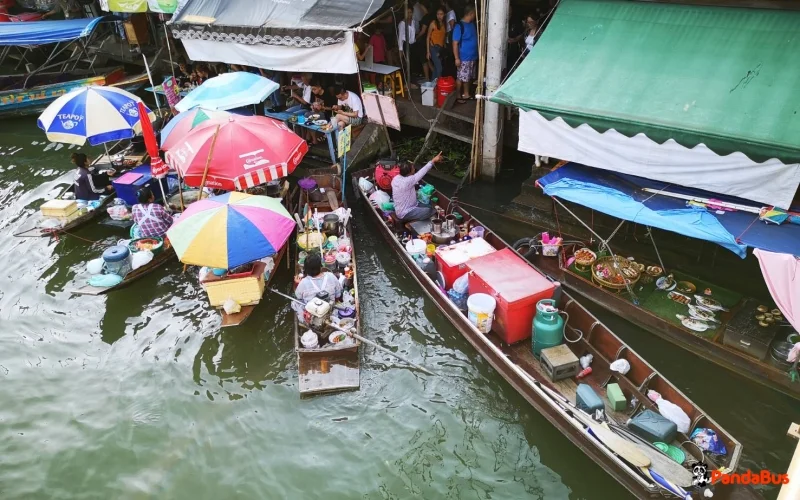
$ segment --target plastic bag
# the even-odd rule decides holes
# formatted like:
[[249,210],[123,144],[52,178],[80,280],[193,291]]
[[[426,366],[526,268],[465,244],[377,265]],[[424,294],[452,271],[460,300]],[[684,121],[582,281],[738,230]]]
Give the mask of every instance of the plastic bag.
[[112,287],[117,285],[123,281],[123,278],[115,274],[100,274],[93,276],[89,279],[88,284],[95,287]]
[[716,454],[723,455],[727,455],[727,450],[723,442],[719,440],[717,434],[713,430],[705,428],[696,428],[692,433],[690,437],[692,441],[702,449],[702,450]]
[[458,278],[457,278],[453,284],[453,290],[460,294],[467,294],[468,292],[469,278],[468,274],[465,274]]
[[658,392],[651,390],[647,394],[648,398],[655,402],[658,407],[659,411],[662,416],[676,424],[679,432],[684,433],[688,433],[691,425],[691,421],[687,414],[678,406],[675,404],[662,398]]
[[133,253],[131,259],[131,265],[133,271],[151,262],[154,256],[152,252],[148,250]]
[[391,201],[391,198],[389,194],[383,191],[378,190],[373,193],[369,196],[370,201],[374,206],[379,207],[383,204]]
[[227,315],[235,314],[241,311],[241,305],[231,298],[228,298],[223,305],[223,309]]
[[631,367],[629,362],[624,359],[618,359],[610,364],[610,370],[614,371],[623,375],[627,374],[630,370]]
[[210,268],[206,266],[202,266],[199,270],[199,281],[201,282],[205,281],[206,278],[211,271],[211,269]]
[[95,275],[102,273],[103,268],[104,264],[104,260],[101,258],[97,258],[92,260],[87,263],[87,269],[90,274]]
[[107,212],[111,219],[118,221],[123,221],[131,219],[131,213],[129,209],[124,205],[114,205],[108,208]]
[[358,184],[359,186],[364,192],[369,194],[374,187],[374,185],[367,178],[363,177],[359,179]]

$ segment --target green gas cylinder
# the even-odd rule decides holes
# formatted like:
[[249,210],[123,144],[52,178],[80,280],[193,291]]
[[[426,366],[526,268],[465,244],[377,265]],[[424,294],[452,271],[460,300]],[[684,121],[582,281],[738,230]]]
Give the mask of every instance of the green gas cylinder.
[[534,356],[538,359],[543,349],[556,346],[562,343],[564,332],[564,320],[559,314],[555,300],[551,299],[543,299],[538,302],[536,306],[536,314],[533,321],[533,335],[532,348]]

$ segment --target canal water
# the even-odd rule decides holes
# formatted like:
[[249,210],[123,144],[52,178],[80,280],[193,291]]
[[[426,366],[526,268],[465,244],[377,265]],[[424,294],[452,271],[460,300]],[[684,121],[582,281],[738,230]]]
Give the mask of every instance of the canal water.
[[[96,224],[56,241],[14,238],[10,234],[58,190],[72,149],[48,144],[31,119],[4,120],[0,137],[0,460],[0,498],[231,499],[291,498],[366,499],[448,498],[457,499],[622,499],[630,496],[537,413],[478,356],[399,265],[361,209],[355,209],[363,331],[371,339],[439,372],[438,378],[422,375],[371,348],[363,349],[361,391],[300,401],[288,303],[269,296],[243,326],[221,332],[219,316],[208,306],[194,274],[176,263],[109,297],[73,297],[69,291],[85,283],[85,263],[123,235],[120,230]],[[605,322],[745,444],[744,467],[784,472],[795,444],[784,435],[791,421],[800,419],[800,403],[696,358],[616,318],[600,315]],[[486,216],[511,240],[525,229]],[[274,283],[284,291],[290,290],[291,274],[282,266]],[[489,196],[478,196],[491,209],[497,202]],[[765,490],[766,498],[775,498],[777,490]]]

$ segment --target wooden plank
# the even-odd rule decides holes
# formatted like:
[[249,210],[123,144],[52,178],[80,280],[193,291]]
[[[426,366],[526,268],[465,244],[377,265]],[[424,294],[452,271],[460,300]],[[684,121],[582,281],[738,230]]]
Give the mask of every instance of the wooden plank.
[[331,211],[334,211],[339,208],[339,205],[336,194],[334,191],[330,190],[326,190],[326,193],[328,201],[330,205]]
[[302,349],[298,350],[298,367],[299,389],[301,396],[335,392],[346,390],[357,390],[360,386],[360,370],[357,347],[355,351],[347,350],[327,350],[323,349],[312,351]]
[[459,120],[467,122],[474,125],[474,116],[470,116],[461,114],[456,112],[444,110],[442,114]]
[[223,328],[241,325],[252,313],[255,308],[255,305],[250,305],[248,306],[242,306],[240,312],[233,314],[228,314],[222,313],[222,322],[221,327]]

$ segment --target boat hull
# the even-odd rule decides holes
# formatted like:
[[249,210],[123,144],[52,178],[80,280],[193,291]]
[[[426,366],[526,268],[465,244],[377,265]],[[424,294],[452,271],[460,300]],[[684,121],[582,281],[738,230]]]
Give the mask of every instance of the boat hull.
[[[522,370],[513,360],[516,353],[519,358],[519,347],[526,353],[531,352],[528,346],[505,346],[494,335],[482,335],[455,306],[441,289],[414,263],[380,213],[367,199],[356,184],[354,189],[361,194],[371,218],[388,244],[395,252],[406,271],[413,277],[448,320],[452,323],[473,347],[529,404],[546,418],[577,447],[629,491],[638,498],[664,498],[663,492],[652,483],[631,472],[631,468],[593,438],[558,404],[532,381],[531,370]],[[606,327],[590,313],[566,294],[562,297],[560,308],[568,311],[572,322],[576,322],[590,339],[603,333],[605,337],[602,354],[591,346],[592,342],[588,341],[590,352],[594,351],[596,360],[604,357],[608,360],[625,358],[637,365],[635,371],[650,373],[640,384],[642,390],[646,390],[651,383],[660,383],[665,398],[688,399],[668,382],[648,364],[634,353]],[[714,496],[719,499],[751,499],[762,498],[750,487],[717,487]],[[726,434],[731,452],[729,464],[735,470],[741,455],[741,445]],[[698,415],[693,425],[701,424],[722,429],[696,406],[691,410]],[[625,377],[616,377],[609,372],[607,382],[614,378],[629,391],[635,389]],[[353,173],[353,179],[364,177],[371,178],[372,170]],[[438,192],[440,206],[450,201]],[[495,240],[509,248],[507,244],[495,236]],[[476,219],[472,218],[475,224],[486,227]],[[467,212],[460,208],[460,213],[469,217]],[[648,398],[642,396],[639,404]]]
[[170,248],[154,256],[152,260],[147,264],[127,274],[121,283],[112,287],[97,287],[88,285],[72,291],[71,293],[78,295],[90,295],[92,296],[103,295],[126,287],[156,270],[176,258],[174,250]]

